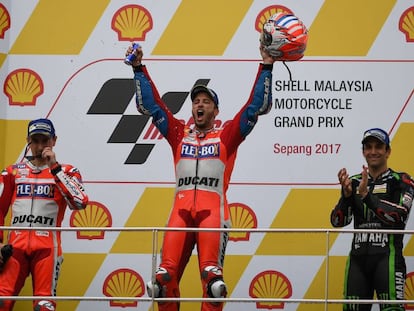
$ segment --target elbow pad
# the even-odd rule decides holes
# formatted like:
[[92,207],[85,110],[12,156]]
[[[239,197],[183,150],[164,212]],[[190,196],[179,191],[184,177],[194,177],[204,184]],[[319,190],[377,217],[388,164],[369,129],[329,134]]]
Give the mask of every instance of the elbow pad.
[[258,111],[258,115],[264,115],[270,112],[270,111],[272,107],[272,97],[271,82],[271,78],[267,77],[266,77],[264,81],[264,87],[263,102],[261,106]]
[[143,100],[141,85],[141,81],[137,79],[135,81],[134,79],[136,90],[136,105],[138,112],[139,112],[144,115],[149,116],[151,116],[151,112],[147,109],[144,107]]
[[333,211],[331,214],[331,223],[333,227],[342,227],[344,224],[344,213],[340,210],[336,210],[338,211]]
[[398,224],[405,223],[405,221],[407,214],[407,209],[401,206],[385,201],[382,200],[380,201],[386,203],[384,204],[380,204],[382,205],[377,208],[377,213],[376,213],[379,218],[386,223],[391,224]]
[[333,227],[343,227],[351,223],[353,218],[352,210],[352,206],[350,200],[352,199],[348,198],[348,199],[341,196],[341,197],[338,203],[332,211],[331,213],[330,220]]
[[379,205],[374,211],[378,218],[382,221],[387,224],[393,225],[397,225],[405,223],[408,214],[408,210],[404,207],[385,200],[379,200],[380,204]]
[[88,202],[88,197],[86,194],[82,184],[78,180],[75,176],[71,176],[67,174],[63,171],[61,166],[57,164],[51,171],[54,176],[56,184],[59,189],[68,202],[69,208],[76,209],[80,210],[85,208]]
[[333,227],[343,227],[351,223],[351,222],[353,218],[349,208],[347,212],[344,211],[340,209],[335,209],[337,210],[332,211],[331,216],[331,223]]

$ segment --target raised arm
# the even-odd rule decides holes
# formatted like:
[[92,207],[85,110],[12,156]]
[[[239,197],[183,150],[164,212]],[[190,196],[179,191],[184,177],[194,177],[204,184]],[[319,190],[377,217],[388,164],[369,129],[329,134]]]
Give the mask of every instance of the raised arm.
[[266,114],[269,112],[272,106],[272,75],[273,65],[275,61],[261,45],[259,48],[263,62],[259,64],[258,72],[257,72],[249,98],[245,104],[235,116],[233,120],[224,128],[222,138],[223,142],[227,145],[230,154],[235,150],[240,143],[246,138],[256,125],[259,116]]
[[141,114],[152,117],[152,121],[153,123],[172,146],[175,146],[180,140],[183,130],[184,125],[175,118],[162,99],[154,83],[147,70],[146,66],[141,63],[143,55],[143,52],[141,46],[134,50],[131,45],[127,50],[126,54],[135,53],[136,58],[132,63],[134,73],[135,95],[136,105],[137,109]]

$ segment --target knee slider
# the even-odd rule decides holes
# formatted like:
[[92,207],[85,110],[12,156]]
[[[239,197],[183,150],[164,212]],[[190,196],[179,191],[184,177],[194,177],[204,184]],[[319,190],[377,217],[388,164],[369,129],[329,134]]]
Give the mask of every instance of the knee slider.
[[216,280],[212,280],[208,283],[207,290],[207,294],[212,298],[225,298],[227,295],[227,287],[223,280],[224,279],[214,279]]
[[214,298],[223,298],[227,296],[227,287],[223,280],[222,270],[219,268],[215,266],[207,266],[202,273],[202,279],[204,279],[207,283],[207,293],[209,297]]
[[147,289],[147,292],[149,297],[160,298],[162,297],[162,293],[160,284],[156,281],[155,282],[149,281],[148,281],[146,285]]
[[171,277],[167,270],[164,268],[159,267],[156,271],[155,276],[155,282],[150,281],[146,284],[148,295],[148,296],[156,298],[159,298],[166,297],[167,283],[171,281]]

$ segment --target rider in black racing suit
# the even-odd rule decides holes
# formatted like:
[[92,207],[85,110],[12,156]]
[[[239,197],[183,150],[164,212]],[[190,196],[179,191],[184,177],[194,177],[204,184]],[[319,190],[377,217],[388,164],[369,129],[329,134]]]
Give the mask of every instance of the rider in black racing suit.
[[[370,165],[369,156],[365,148],[377,145],[374,149],[385,145],[384,152],[390,152],[388,134],[379,129],[367,130],[363,138],[364,154],[369,166],[360,174],[349,177],[345,169],[339,170],[338,177],[342,187],[342,194],[338,203],[331,213],[331,224],[335,227],[342,227],[348,225],[354,218],[354,229],[403,230],[406,224],[414,195],[414,181],[408,174],[393,171],[385,166],[386,170],[374,178],[368,172]],[[353,237],[352,246],[346,266],[344,290],[344,299],[373,299],[375,289],[378,300],[404,300],[404,291],[406,272],[406,266],[403,254],[403,234],[356,232]],[[342,310],[353,311],[371,310],[371,304],[345,304]],[[380,310],[387,311],[398,311],[405,310],[403,304],[380,304]],[[384,156],[385,164],[389,154]],[[364,187],[359,186],[364,183]]]

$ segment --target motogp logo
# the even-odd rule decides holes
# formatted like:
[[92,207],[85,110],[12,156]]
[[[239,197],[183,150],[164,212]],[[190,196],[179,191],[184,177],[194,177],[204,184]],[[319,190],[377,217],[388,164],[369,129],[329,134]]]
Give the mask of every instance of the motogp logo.
[[[107,142],[110,143],[123,143],[134,144],[124,164],[145,164],[155,146],[155,143],[141,143],[137,142],[139,138],[144,139],[161,139],[162,137],[152,124],[149,126],[149,130],[145,133],[145,129],[151,121],[151,117],[143,115],[130,115],[126,114],[128,105],[133,101],[135,105],[135,88],[133,79],[111,79],[104,83],[86,114],[93,115],[119,115],[120,119],[116,127],[113,131]],[[180,111],[185,102],[190,95],[188,91],[179,92],[175,91],[165,93],[161,98],[172,113],[175,114]],[[203,85],[207,86],[211,79],[198,79],[193,85]],[[224,125],[218,120],[216,120],[216,129]]]

